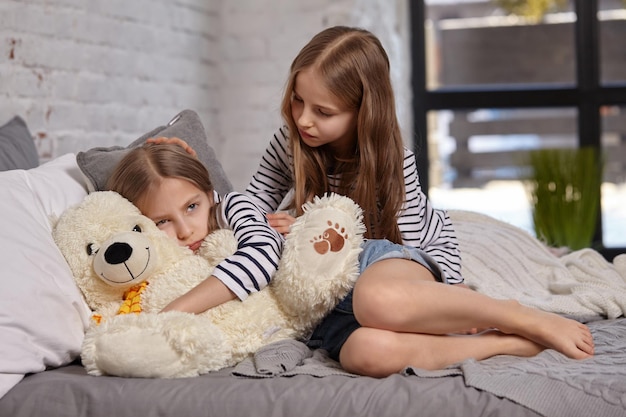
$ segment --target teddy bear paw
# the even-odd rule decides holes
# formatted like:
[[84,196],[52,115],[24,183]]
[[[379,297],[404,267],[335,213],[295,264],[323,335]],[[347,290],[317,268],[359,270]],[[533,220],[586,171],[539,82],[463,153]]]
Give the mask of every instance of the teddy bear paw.
[[329,227],[319,236],[315,236],[310,241],[313,245],[314,250],[318,253],[322,255],[328,252],[339,252],[344,246],[345,242],[349,237],[344,226],[343,228],[339,223],[334,223],[328,219],[327,223]]
[[359,206],[347,197],[332,194],[315,200],[304,206],[305,213],[297,218],[286,238],[285,245],[278,269],[271,284],[284,310],[292,317],[306,317],[310,324],[320,319],[342,299],[353,286],[358,276],[358,256],[362,249],[363,235],[365,230],[362,220],[362,212]]
[[361,209],[349,198],[333,194],[315,200],[306,206],[304,215],[300,216],[292,226],[291,231],[287,237],[284,255],[291,256],[295,268],[299,265],[320,277],[334,277],[346,272],[346,267],[355,265],[363,238],[364,229],[362,219]]

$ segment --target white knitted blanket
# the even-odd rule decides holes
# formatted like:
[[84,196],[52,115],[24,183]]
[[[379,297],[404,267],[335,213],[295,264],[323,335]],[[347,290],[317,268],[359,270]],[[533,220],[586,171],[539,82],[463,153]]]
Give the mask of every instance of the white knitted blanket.
[[468,285],[474,289],[495,298],[508,298],[515,299],[526,305],[557,313],[584,318],[599,316],[615,318],[626,314],[626,254],[617,256],[611,263],[595,250],[584,249],[559,257],[555,256],[537,239],[524,230],[482,214],[459,210],[449,210],[449,214],[458,237],[462,259],[462,273]]

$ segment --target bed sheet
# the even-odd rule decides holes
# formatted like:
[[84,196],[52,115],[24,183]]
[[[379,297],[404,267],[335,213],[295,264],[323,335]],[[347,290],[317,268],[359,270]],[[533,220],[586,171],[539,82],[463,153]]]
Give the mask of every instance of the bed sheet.
[[287,376],[257,377],[251,374],[241,378],[241,365],[194,378],[178,379],[148,379],[88,376],[82,366],[76,364],[27,376],[0,400],[0,416],[20,417],[44,415],[48,417],[73,416],[105,417],[146,416],[236,416],[251,415],[274,416],[463,416],[508,416],[585,417],[592,415],[620,417],[626,415],[626,318],[589,322],[596,342],[595,357],[581,361],[572,360],[550,349],[530,359],[503,355],[480,361],[469,360],[441,371],[430,371],[408,368],[405,372],[381,379],[327,372],[321,377],[306,366],[306,361]]
[[401,417],[436,416],[464,417],[478,416],[537,417],[536,413],[511,401],[465,385],[462,375],[439,378],[423,378],[398,374],[382,379],[363,377],[329,376],[321,378],[308,375],[262,379],[241,378],[231,375],[231,368],[194,378],[180,379],[141,379],[88,376],[80,365],[72,365],[28,376],[0,400],[0,417],[23,417],[41,416],[52,417],[82,416],[97,417],[178,416],[192,417],[197,416],[218,417],[255,415],[260,416],[338,417],[345,416]]

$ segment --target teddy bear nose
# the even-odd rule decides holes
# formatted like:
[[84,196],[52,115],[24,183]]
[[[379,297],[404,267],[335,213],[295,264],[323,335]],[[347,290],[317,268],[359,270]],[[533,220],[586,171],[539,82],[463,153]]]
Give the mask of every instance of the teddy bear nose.
[[132,254],[133,249],[128,243],[120,242],[115,242],[108,247],[105,252],[104,257],[107,263],[112,264],[118,264],[126,262]]

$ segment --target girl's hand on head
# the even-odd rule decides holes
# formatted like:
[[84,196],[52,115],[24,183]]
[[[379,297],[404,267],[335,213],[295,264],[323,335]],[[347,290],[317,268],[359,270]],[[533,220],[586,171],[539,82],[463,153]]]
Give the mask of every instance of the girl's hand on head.
[[270,225],[278,232],[285,236],[289,233],[291,226],[295,221],[295,218],[290,215],[286,212],[279,212],[275,213],[267,213],[266,216]]
[[174,144],[179,146],[183,148],[186,152],[194,157],[197,157],[197,153],[191,146],[187,144],[187,142],[177,137],[158,137],[154,138],[148,138],[145,143],[150,143],[159,144],[163,143],[170,144]]

